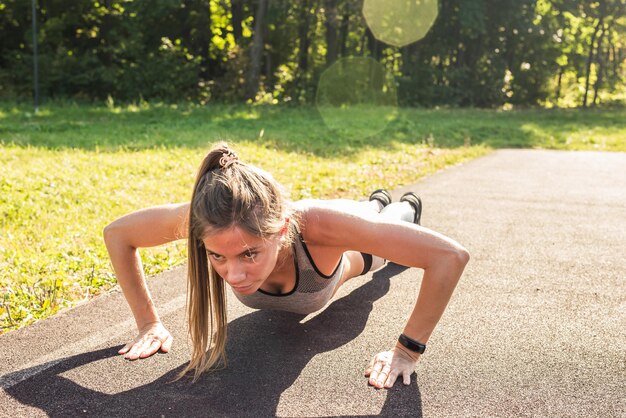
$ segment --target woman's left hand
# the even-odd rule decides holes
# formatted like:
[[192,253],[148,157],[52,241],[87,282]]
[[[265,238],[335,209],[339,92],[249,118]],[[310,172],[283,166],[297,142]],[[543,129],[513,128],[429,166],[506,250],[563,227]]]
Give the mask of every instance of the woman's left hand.
[[413,357],[399,347],[396,347],[391,350],[379,353],[373,358],[365,372],[365,376],[369,378],[369,384],[377,388],[391,388],[399,376],[402,376],[404,385],[410,385],[410,377],[413,372],[420,354],[415,354],[416,358]]

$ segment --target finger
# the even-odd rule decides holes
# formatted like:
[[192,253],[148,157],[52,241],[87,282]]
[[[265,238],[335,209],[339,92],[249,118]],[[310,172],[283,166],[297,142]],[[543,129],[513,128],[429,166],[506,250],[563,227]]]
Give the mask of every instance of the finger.
[[126,359],[133,360],[138,358],[138,350],[140,346],[140,343],[134,343],[128,351],[125,356]]
[[388,364],[386,364],[381,371],[378,376],[378,378],[376,383],[376,387],[381,388],[383,387],[387,379],[391,369],[391,366]]
[[382,361],[378,361],[374,364],[373,369],[374,372],[380,373],[383,368],[384,364]]
[[396,371],[392,371],[387,378],[387,380],[385,383],[384,387],[386,388],[390,388],[394,386],[396,379],[397,381],[398,374]]
[[128,354],[128,358],[132,360],[134,360],[140,358],[140,357],[143,352],[145,348],[145,340],[142,340],[133,346]]
[[171,348],[173,341],[173,337],[170,335],[168,335],[168,336],[161,346],[161,351],[167,353]]
[[142,344],[141,348],[139,352],[139,357],[143,358],[147,357],[153,354],[158,350],[161,345],[161,340],[155,335],[149,335],[151,336],[146,336]]
[[403,384],[406,385],[410,385],[411,380],[410,375],[411,374],[407,372],[403,372]]
[[372,364],[371,364],[366,368],[365,372],[365,376],[370,376],[373,371],[374,373],[374,368]]
[[372,370],[369,377],[368,383],[373,386],[376,386],[379,372],[375,370]]
[[371,367],[372,369],[374,365],[376,360],[376,356],[374,356],[371,360],[368,367],[371,369]]
[[128,344],[127,344],[122,348],[118,351],[118,354],[123,354],[127,353],[130,348],[132,344],[130,343]]
[[162,345],[162,342],[158,339],[154,338],[149,344],[150,345],[144,346],[144,351],[140,354],[140,358],[145,358],[150,356],[156,353]]
[[371,371],[369,378],[369,384],[371,385],[375,385],[376,380],[378,373],[377,371]]
[[374,386],[379,387],[378,383],[378,379],[381,372],[383,368],[384,363],[378,360],[379,361],[376,361],[371,371],[370,376],[370,384]]
[[148,336],[144,336],[136,342],[135,342],[126,356],[127,359],[131,360],[135,360],[139,358],[142,354],[146,348],[146,346],[150,344],[150,340]]

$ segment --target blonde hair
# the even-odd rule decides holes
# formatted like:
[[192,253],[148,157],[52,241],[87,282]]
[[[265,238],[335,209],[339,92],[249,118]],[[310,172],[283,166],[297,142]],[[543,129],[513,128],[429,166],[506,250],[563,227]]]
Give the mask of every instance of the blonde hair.
[[[227,334],[226,296],[224,280],[217,273],[208,260],[203,238],[234,226],[240,227],[250,234],[266,239],[280,232],[285,225],[285,219],[289,218],[291,223],[296,222],[283,189],[269,173],[240,161],[228,144],[222,142],[215,145],[204,159],[197,174],[190,205],[188,243],[188,305],[187,310],[189,331],[192,344],[192,355],[189,365],[179,374],[178,380],[189,371],[194,370],[194,382],[206,371],[221,361],[226,365],[225,349]],[[293,240],[293,234],[289,234],[284,244],[290,244]]]

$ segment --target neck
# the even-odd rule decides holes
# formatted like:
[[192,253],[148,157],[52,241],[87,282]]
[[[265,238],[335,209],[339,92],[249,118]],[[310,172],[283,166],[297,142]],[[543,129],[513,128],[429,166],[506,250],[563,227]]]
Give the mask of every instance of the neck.
[[262,286],[262,289],[271,293],[288,293],[295,285],[295,275],[293,259],[293,250],[291,246],[288,246],[280,250],[275,268]]
[[279,252],[277,259],[276,265],[272,273],[281,272],[290,268],[292,263],[288,262],[293,260],[293,250],[291,244],[282,248]]

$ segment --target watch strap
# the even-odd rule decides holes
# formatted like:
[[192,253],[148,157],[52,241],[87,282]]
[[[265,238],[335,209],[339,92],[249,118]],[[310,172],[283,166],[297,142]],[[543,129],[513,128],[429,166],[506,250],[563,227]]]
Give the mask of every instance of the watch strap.
[[418,353],[422,354],[425,352],[426,346],[426,345],[419,342],[403,334],[400,334],[400,336],[398,340],[403,346],[412,351]]

